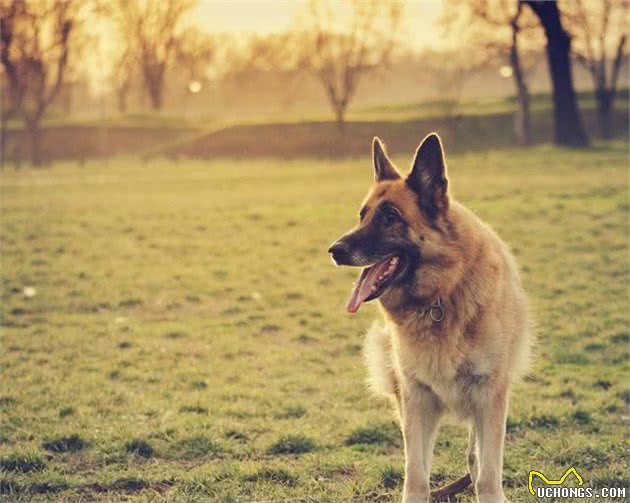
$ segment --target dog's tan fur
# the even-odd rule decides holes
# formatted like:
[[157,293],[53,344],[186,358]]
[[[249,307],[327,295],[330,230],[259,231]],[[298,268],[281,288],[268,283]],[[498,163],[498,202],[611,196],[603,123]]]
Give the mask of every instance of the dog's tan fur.
[[[418,204],[417,196],[403,178],[378,180],[377,172],[377,181],[363,203],[368,210],[362,225],[369,225],[372,211],[383,201],[388,201],[399,209],[408,225],[405,229],[406,237],[422,248],[422,262],[411,281],[388,289],[378,298],[386,325],[376,325],[367,333],[365,352],[371,383],[376,391],[395,397],[403,433],[406,459],[403,503],[426,503],[429,499],[429,474],[434,441],[440,419],[447,410],[471,423],[468,464],[480,503],[503,503],[505,499],[502,487],[503,444],[510,388],[527,368],[530,343],[527,301],[513,256],[495,232],[470,211],[450,197],[444,184],[444,194],[438,194],[439,213],[432,222]],[[428,310],[438,297],[443,301],[444,319],[439,322],[433,320]]]

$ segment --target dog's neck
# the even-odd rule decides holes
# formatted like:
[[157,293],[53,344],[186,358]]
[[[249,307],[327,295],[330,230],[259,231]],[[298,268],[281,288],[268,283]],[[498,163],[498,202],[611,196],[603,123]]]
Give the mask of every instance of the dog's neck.
[[[482,240],[475,239],[476,234],[470,231],[469,225],[475,225],[466,219],[466,224],[459,228],[453,230],[452,251],[449,255],[440,256],[422,264],[417,270],[411,283],[394,288],[384,294],[379,300],[386,317],[407,324],[419,320],[423,323],[441,323],[454,315],[458,309],[458,305],[476,282],[477,272],[484,253]],[[444,320],[436,321],[430,316],[432,308],[437,302],[441,303],[444,314]],[[468,211],[458,205],[450,211]]]
[[391,290],[385,294],[379,299],[382,310],[387,318],[406,324],[419,320],[423,321],[430,320],[438,323],[443,321],[443,316],[439,315],[439,321],[434,320],[435,316],[431,317],[431,310],[435,308],[439,305],[444,316],[448,316],[447,312],[452,304],[451,299],[456,288],[449,285],[445,284],[440,287],[424,288],[422,290],[412,291],[403,287],[399,287]]

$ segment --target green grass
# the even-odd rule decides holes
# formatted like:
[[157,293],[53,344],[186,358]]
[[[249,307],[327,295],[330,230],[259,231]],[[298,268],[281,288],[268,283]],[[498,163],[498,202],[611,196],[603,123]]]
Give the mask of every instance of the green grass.
[[[278,161],[150,162],[147,166],[130,159],[85,165],[55,164],[52,169],[1,173],[2,335],[0,398],[0,500],[8,502],[46,501],[289,502],[398,502],[402,485],[403,455],[390,404],[367,393],[360,352],[363,333],[379,312],[370,304],[352,318],[342,308],[357,272],[334,268],[326,255],[327,244],[355,222],[360,200],[372,177],[368,159],[337,162],[308,160]],[[457,197],[495,227],[515,250],[536,316],[540,338],[531,375],[515,389],[507,432],[505,483],[511,502],[527,501],[527,473],[535,468],[553,479],[574,465],[590,486],[628,480],[626,425],[630,395],[628,380],[628,182],[626,145],[613,144],[583,151],[558,150],[549,146],[449,156],[451,184]],[[435,450],[432,484],[438,486],[465,473],[466,432],[458,422],[449,420],[442,428]],[[469,492],[459,502],[472,502]]]

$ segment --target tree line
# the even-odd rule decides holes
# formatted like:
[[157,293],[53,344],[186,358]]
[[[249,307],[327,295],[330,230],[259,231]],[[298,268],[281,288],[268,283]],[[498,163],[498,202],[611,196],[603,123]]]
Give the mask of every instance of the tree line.
[[[0,0],[0,60],[2,72],[2,131],[10,119],[21,119],[28,140],[32,163],[38,166],[42,161],[39,143],[42,117],[62,89],[73,64],[95,43],[89,28],[95,19],[108,20],[115,38],[115,55],[112,62],[112,86],[120,110],[125,111],[133,79],[139,79],[152,108],[159,111],[164,105],[165,83],[175,64],[186,70],[192,82],[221,59],[225,72],[235,78],[247,68],[262,68],[288,72],[311,74],[319,83],[342,134],[348,108],[365,76],[373,72],[387,71],[403,42],[399,30],[404,14],[400,0],[344,0],[345,16],[339,16],[337,11],[342,3],[329,0],[310,0],[303,17],[286,33],[250,37],[236,54],[225,50],[225,40],[191,26],[186,20],[196,6],[196,0]],[[527,66],[523,55],[544,43],[552,88],[555,140],[559,145],[584,146],[588,141],[580,116],[573,80],[572,62],[583,65],[592,76],[596,102],[599,134],[605,139],[613,135],[612,116],[621,68],[625,57],[627,0],[571,1],[549,2],[506,0],[449,0],[442,21],[444,30],[457,30],[462,44],[467,46],[468,61],[461,66],[482,66],[491,61],[503,61],[509,66],[517,103],[514,124],[515,137],[521,145],[531,144],[530,101]]]

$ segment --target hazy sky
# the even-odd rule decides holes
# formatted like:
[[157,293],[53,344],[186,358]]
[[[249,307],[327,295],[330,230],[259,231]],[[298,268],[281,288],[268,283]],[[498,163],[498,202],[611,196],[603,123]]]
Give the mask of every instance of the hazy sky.
[[[203,30],[214,33],[243,33],[243,35],[254,33],[264,34],[272,32],[282,32],[294,26],[307,11],[308,0],[200,0],[193,11],[186,15],[185,24],[196,24]],[[431,48],[442,49],[449,45],[438,23],[444,0],[402,0],[404,12],[399,31],[402,40],[406,40],[410,47],[416,49]],[[94,27],[95,33],[101,32],[99,52],[86,55],[85,63],[89,70],[91,87],[94,92],[98,93],[109,86],[108,76],[112,69],[107,63],[117,56],[117,46],[112,41],[112,26],[108,21]],[[344,10],[341,0],[331,0],[332,3],[339,1],[341,6],[336,13],[341,24],[344,24]]]
[[[248,32],[265,33],[282,31],[289,28],[299,14],[304,11],[308,0],[201,0],[193,15],[195,22],[211,31],[218,32]],[[403,0],[405,14],[402,24],[401,29],[408,38],[411,45],[417,48],[434,47],[440,45],[441,30],[436,25],[442,9],[443,0]]]

